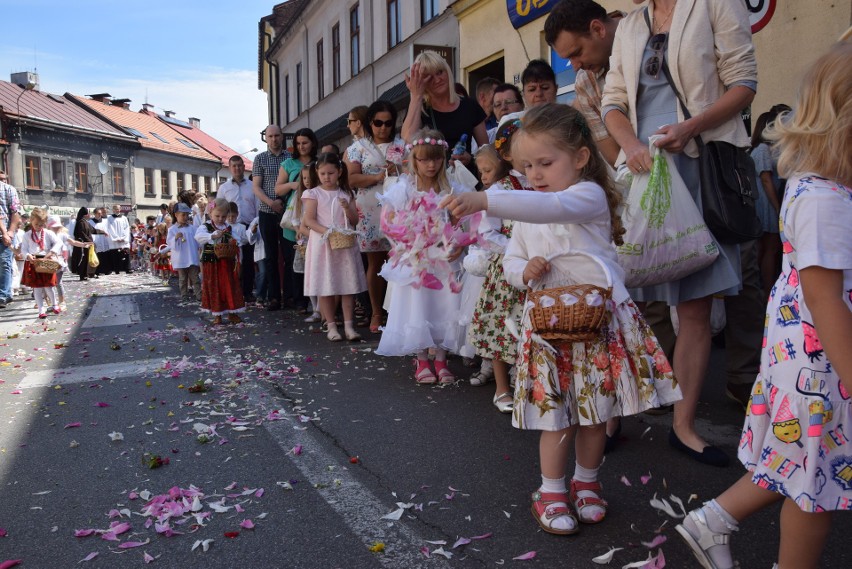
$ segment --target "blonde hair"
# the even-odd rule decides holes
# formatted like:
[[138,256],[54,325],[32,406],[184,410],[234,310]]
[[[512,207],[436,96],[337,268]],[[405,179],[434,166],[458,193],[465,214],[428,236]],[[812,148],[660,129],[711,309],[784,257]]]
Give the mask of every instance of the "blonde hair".
[[[446,174],[446,146],[439,144],[425,143],[412,146],[408,159],[408,166],[409,172],[415,177],[415,183],[419,176],[417,169],[417,158],[424,159],[440,159],[442,163],[438,171],[437,176],[438,187],[433,189],[438,193],[449,190],[451,187]],[[411,139],[415,141],[428,139],[445,141],[444,136],[438,131],[430,129],[419,129]]]
[[211,211],[218,210],[222,212],[227,216],[230,211],[230,202],[223,198],[216,198],[212,203]]
[[797,173],[813,172],[848,185],[852,184],[852,122],[852,43],[842,42],[836,44],[813,64],[802,82],[793,112],[782,114],[769,129],[766,137],[776,141],[780,150],[778,165],[778,174],[787,179]]
[[[623,244],[624,226],[621,218],[617,213],[623,197],[615,188],[614,183],[608,172],[607,165],[597,149],[588,126],[581,113],[572,107],[556,103],[550,103],[529,109],[523,118],[520,132],[526,135],[545,135],[550,136],[558,149],[574,153],[585,147],[589,150],[590,157],[578,176],[582,179],[593,181],[603,188],[610,214],[612,241],[617,245]],[[514,145],[521,137],[515,136],[513,141]]]
[[490,144],[487,144],[480,147],[475,154],[474,159],[477,165],[480,159],[491,162],[491,164],[495,166],[495,179],[499,180],[508,175],[511,169],[511,164],[503,158],[496,148]]
[[[422,73],[432,74],[441,70],[445,71],[447,75],[449,98],[450,104],[455,104],[458,99],[458,96],[455,91],[455,81],[452,71],[444,58],[436,52],[432,50],[425,50],[416,57],[414,63],[419,65]],[[431,106],[430,97],[428,92],[424,92],[423,99],[426,106]]]
[[35,219],[35,220],[39,220],[41,224],[46,224],[47,218],[47,212],[44,208],[36,207],[30,211],[30,217],[31,221]]

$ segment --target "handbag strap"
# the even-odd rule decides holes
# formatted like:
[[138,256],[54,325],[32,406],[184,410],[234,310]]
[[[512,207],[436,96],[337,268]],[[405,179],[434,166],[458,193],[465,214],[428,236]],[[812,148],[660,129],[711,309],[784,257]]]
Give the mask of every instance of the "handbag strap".
[[[666,79],[669,85],[673,91],[678,101],[685,119],[688,120],[692,117],[688,110],[680,93],[675,85],[667,62],[667,58],[666,54],[662,54],[661,59],[661,68]],[[650,34],[653,36],[653,32],[651,24],[647,5],[644,10],[644,18]],[[699,147],[700,151],[703,151],[704,143],[700,135],[696,135],[694,138]]]

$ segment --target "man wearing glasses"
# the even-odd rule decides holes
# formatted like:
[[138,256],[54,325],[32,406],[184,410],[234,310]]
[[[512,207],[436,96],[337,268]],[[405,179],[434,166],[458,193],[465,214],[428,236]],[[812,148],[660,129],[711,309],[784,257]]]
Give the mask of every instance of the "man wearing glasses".
[[12,301],[13,257],[13,249],[12,242],[20,220],[21,206],[16,189],[7,183],[7,174],[0,170],[0,308],[4,308]]

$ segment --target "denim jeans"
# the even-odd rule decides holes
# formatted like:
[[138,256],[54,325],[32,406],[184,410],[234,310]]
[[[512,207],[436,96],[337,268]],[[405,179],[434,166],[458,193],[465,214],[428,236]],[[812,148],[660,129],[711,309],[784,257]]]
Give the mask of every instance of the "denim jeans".
[[0,300],[9,301],[12,299],[12,288],[13,268],[14,256],[13,249],[0,242]]

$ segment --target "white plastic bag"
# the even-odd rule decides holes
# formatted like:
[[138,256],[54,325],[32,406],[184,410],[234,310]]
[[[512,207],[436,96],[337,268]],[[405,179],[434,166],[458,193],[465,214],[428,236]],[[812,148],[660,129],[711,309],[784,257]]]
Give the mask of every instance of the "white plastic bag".
[[450,162],[446,172],[449,181],[451,185],[456,186],[473,189],[477,186],[478,180],[458,159]]
[[283,229],[297,230],[301,222],[296,215],[295,206],[296,205],[294,197],[295,192],[291,192],[279,225]]
[[653,158],[653,165],[650,173],[634,175],[623,216],[626,232],[623,245],[617,247],[618,261],[625,272],[625,285],[629,287],[641,287],[676,281],[711,264],[720,253],[715,241],[675,166],[669,153],[652,145],[656,137],[651,137],[649,144]]

